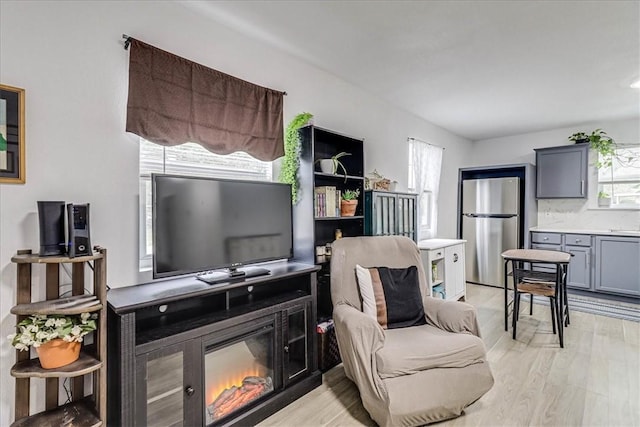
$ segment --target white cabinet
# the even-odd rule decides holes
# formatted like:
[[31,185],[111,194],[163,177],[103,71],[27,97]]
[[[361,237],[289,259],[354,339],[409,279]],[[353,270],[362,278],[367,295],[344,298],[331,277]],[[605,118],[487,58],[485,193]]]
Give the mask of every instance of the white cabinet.
[[445,283],[445,287],[448,298],[457,300],[465,297],[466,292],[465,279],[465,267],[464,244],[457,244],[445,248],[445,272],[446,278]]
[[465,264],[464,240],[454,239],[430,239],[421,241],[418,244],[421,251],[421,256],[427,277],[427,282],[431,292],[432,296],[449,300],[456,300],[465,299],[466,293]]

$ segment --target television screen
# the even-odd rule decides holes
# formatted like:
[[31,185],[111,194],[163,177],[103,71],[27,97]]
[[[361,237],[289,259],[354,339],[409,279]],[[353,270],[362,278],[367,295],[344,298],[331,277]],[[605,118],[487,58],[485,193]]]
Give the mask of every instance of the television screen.
[[242,181],[152,174],[153,206],[153,276],[157,278],[279,259],[287,259],[293,256],[291,185],[267,182]]

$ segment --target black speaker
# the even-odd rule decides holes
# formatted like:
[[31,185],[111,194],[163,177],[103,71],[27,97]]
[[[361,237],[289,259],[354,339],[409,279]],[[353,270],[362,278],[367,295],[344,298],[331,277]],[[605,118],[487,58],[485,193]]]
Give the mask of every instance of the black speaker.
[[78,256],[86,256],[92,254],[90,239],[89,210],[89,203],[85,204],[67,204],[68,232],[68,255],[72,258]]
[[38,201],[39,230],[40,242],[40,247],[39,256],[51,256],[62,255],[66,253],[65,234],[65,202],[61,201]]

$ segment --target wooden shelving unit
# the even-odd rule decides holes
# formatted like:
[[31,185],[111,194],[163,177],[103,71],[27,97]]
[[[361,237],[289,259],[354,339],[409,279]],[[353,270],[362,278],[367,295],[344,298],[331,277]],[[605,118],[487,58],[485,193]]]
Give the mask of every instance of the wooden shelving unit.
[[[300,198],[294,209],[294,255],[297,260],[321,266],[317,282],[317,315],[315,321],[319,323],[329,320],[332,316],[332,306],[330,292],[330,264],[331,256],[325,251],[335,239],[337,230],[344,237],[364,236],[365,211],[364,194],[364,139],[352,137],[312,125],[308,125],[300,129],[301,144],[299,178],[300,186]],[[319,187],[334,187],[338,191],[359,189],[358,205],[354,216],[317,216],[314,202],[315,190]],[[325,173],[321,171],[318,161],[332,157],[342,152],[350,154],[339,158],[346,171],[346,175]],[[319,362],[323,370],[327,370],[339,362],[339,358],[332,359],[329,364],[327,355],[319,354]],[[331,339],[335,341],[334,333]],[[320,348],[330,348],[326,346]]]
[[[93,334],[93,344],[87,346],[84,342],[79,360],[68,365],[54,369],[43,369],[40,365],[38,358],[31,358],[30,351],[16,351],[16,362],[9,373],[16,378],[15,393],[15,421],[11,427],[34,426],[53,426],[66,425],[94,427],[106,424],[106,249],[98,248],[94,255],[72,258],[62,256],[50,257],[41,257],[28,250],[21,250],[11,259],[17,266],[17,305],[12,308],[11,313],[16,315],[16,324],[30,315],[62,315],[79,314],[85,312],[98,313],[98,328]],[[30,391],[30,378],[45,378],[45,411],[35,414],[29,414]],[[46,301],[32,301],[32,268],[34,264],[44,265],[46,277]],[[60,297],[60,264],[71,264],[72,274],[72,297]],[[59,378],[71,378],[71,402],[59,407]],[[88,264],[93,269],[92,293],[85,295],[85,268]],[[88,396],[84,396],[85,384],[85,375],[93,374],[92,383],[93,392]]]

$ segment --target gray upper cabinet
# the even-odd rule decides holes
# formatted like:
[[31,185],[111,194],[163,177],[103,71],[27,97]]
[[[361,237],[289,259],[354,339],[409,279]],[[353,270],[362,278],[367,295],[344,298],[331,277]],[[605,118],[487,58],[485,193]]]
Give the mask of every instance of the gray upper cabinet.
[[596,255],[595,278],[595,289],[600,291],[613,292],[627,295],[640,296],[640,239],[631,237],[603,236],[596,236]]
[[577,144],[564,146],[535,149],[536,155],[537,177],[536,197],[540,199],[551,198],[587,198],[588,170],[588,144]]

